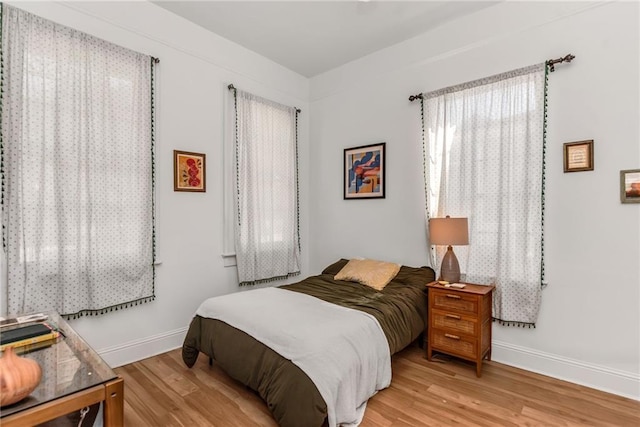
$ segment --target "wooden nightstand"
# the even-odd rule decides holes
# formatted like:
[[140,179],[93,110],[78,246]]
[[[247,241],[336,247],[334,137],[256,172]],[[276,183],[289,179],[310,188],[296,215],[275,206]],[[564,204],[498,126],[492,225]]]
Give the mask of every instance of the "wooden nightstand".
[[491,360],[492,293],[495,287],[491,285],[487,286],[465,283],[466,287],[461,289],[451,287],[447,288],[437,282],[427,283],[428,293],[428,309],[427,350],[426,357],[430,361],[434,351],[444,353],[464,359],[476,362],[476,375],[480,378],[483,359]]

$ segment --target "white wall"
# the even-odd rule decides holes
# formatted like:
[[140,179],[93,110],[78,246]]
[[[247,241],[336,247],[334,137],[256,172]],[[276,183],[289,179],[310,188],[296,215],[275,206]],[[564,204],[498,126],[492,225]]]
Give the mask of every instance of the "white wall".
[[[409,103],[408,96],[484,77],[572,53],[577,56],[572,64],[558,66],[549,79],[549,110],[546,179],[545,263],[549,285],[544,291],[541,311],[536,329],[509,328],[494,324],[494,360],[640,399],[640,205],[622,205],[619,199],[619,170],[640,168],[639,97],[639,8],[636,2],[600,4],[593,3],[507,2],[479,12],[311,79],[311,193],[311,272],[315,272],[339,257],[367,256],[417,265],[427,264],[419,103]],[[345,201],[342,197],[342,149],[382,141],[387,142],[386,200]],[[595,171],[563,174],[562,143],[587,139],[595,140]]]
[[[367,256],[416,265],[427,264],[419,105],[407,102],[408,95],[456,84],[571,53],[578,58],[551,75],[547,172],[546,253],[548,288],[544,291],[542,311],[536,330],[494,327],[494,359],[640,399],[640,205],[620,205],[618,197],[618,170],[640,167],[640,136],[638,128],[639,56],[638,4],[633,3],[611,4],[514,2],[501,4],[309,80],[149,3],[44,3],[18,2],[16,6],[115,43],[161,58],[158,70],[157,160],[158,252],[163,264],[157,268],[156,301],[107,315],[73,321],[72,325],[114,366],[177,347],[196,308],[204,298],[238,290],[235,269],[222,267],[222,185],[223,96],[227,83],[303,110],[300,117],[301,227],[303,250],[303,274],[316,273],[338,257]],[[387,196],[385,200],[347,201],[342,200],[342,150],[347,147],[387,141]],[[207,153],[207,192],[203,194],[175,193],[172,186],[172,149]],[[595,139],[595,171],[570,174],[562,173],[562,142]]]
[[[157,226],[157,258],[163,262],[156,270],[156,301],[143,305],[96,317],[81,318],[70,323],[111,365],[116,366],[180,346],[188,324],[199,304],[206,298],[238,290],[236,269],[223,267],[222,251],[223,177],[222,171],[223,99],[227,84],[232,83],[238,88],[302,109],[299,121],[301,206],[302,274],[308,273],[308,174],[308,131],[309,127],[308,80],[254,53],[211,33],[148,2],[91,2],[46,3],[17,2],[15,6],[128,48],[160,58],[157,76],[156,178],[158,215]],[[207,193],[173,192],[173,149],[202,152],[207,155]]]

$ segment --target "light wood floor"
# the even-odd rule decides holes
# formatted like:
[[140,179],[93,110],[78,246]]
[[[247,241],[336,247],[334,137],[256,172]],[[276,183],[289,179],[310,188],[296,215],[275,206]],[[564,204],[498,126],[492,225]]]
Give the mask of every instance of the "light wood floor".
[[[422,350],[415,346],[411,346],[393,357],[393,379],[390,387],[380,392],[369,401],[362,426],[445,426],[456,425],[469,426],[640,426],[640,402],[620,397],[489,361],[484,365],[482,378],[476,378],[474,366],[456,359],[442,359],[432,362],[427,361]],[[207,357],[201,354],[195,366],[189,370],[182,361],[179,349],[115,369],[125,380],[125,424],[129,426],[276,426],[264,403],[255,393],[230,378],[216,366],[209,366]]]

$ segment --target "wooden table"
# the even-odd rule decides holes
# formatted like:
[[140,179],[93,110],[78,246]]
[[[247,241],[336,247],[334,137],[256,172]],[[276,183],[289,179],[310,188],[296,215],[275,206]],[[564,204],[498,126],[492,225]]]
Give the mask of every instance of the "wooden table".
[[22,354],[23,357],[35,360],[41,365],[43,375],[41,382],[30,396],[19,402],[0,409],[0,426],[5,427],[36,425],[66,415],[98,403],[103,403],[103,425],[109,427],[124,426],[124,382],[76,332],[55,312],[47,313],[51,325],[57,327],[64,336],[51,346]]

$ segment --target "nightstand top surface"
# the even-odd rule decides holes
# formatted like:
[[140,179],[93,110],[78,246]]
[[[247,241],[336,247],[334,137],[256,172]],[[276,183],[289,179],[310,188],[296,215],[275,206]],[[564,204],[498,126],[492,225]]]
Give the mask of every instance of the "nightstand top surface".
[[487,294],[494,290],[495,286],[493,285],[483,285],[473,284],[466,282],[458,282],[465,284],[465,288],[459,289],[461,288],[447,287],[435,281],[436,282],[431,282],[425,285],[429,288],[443,290],[451,292],[460,292],[472,294],[481,295]]

